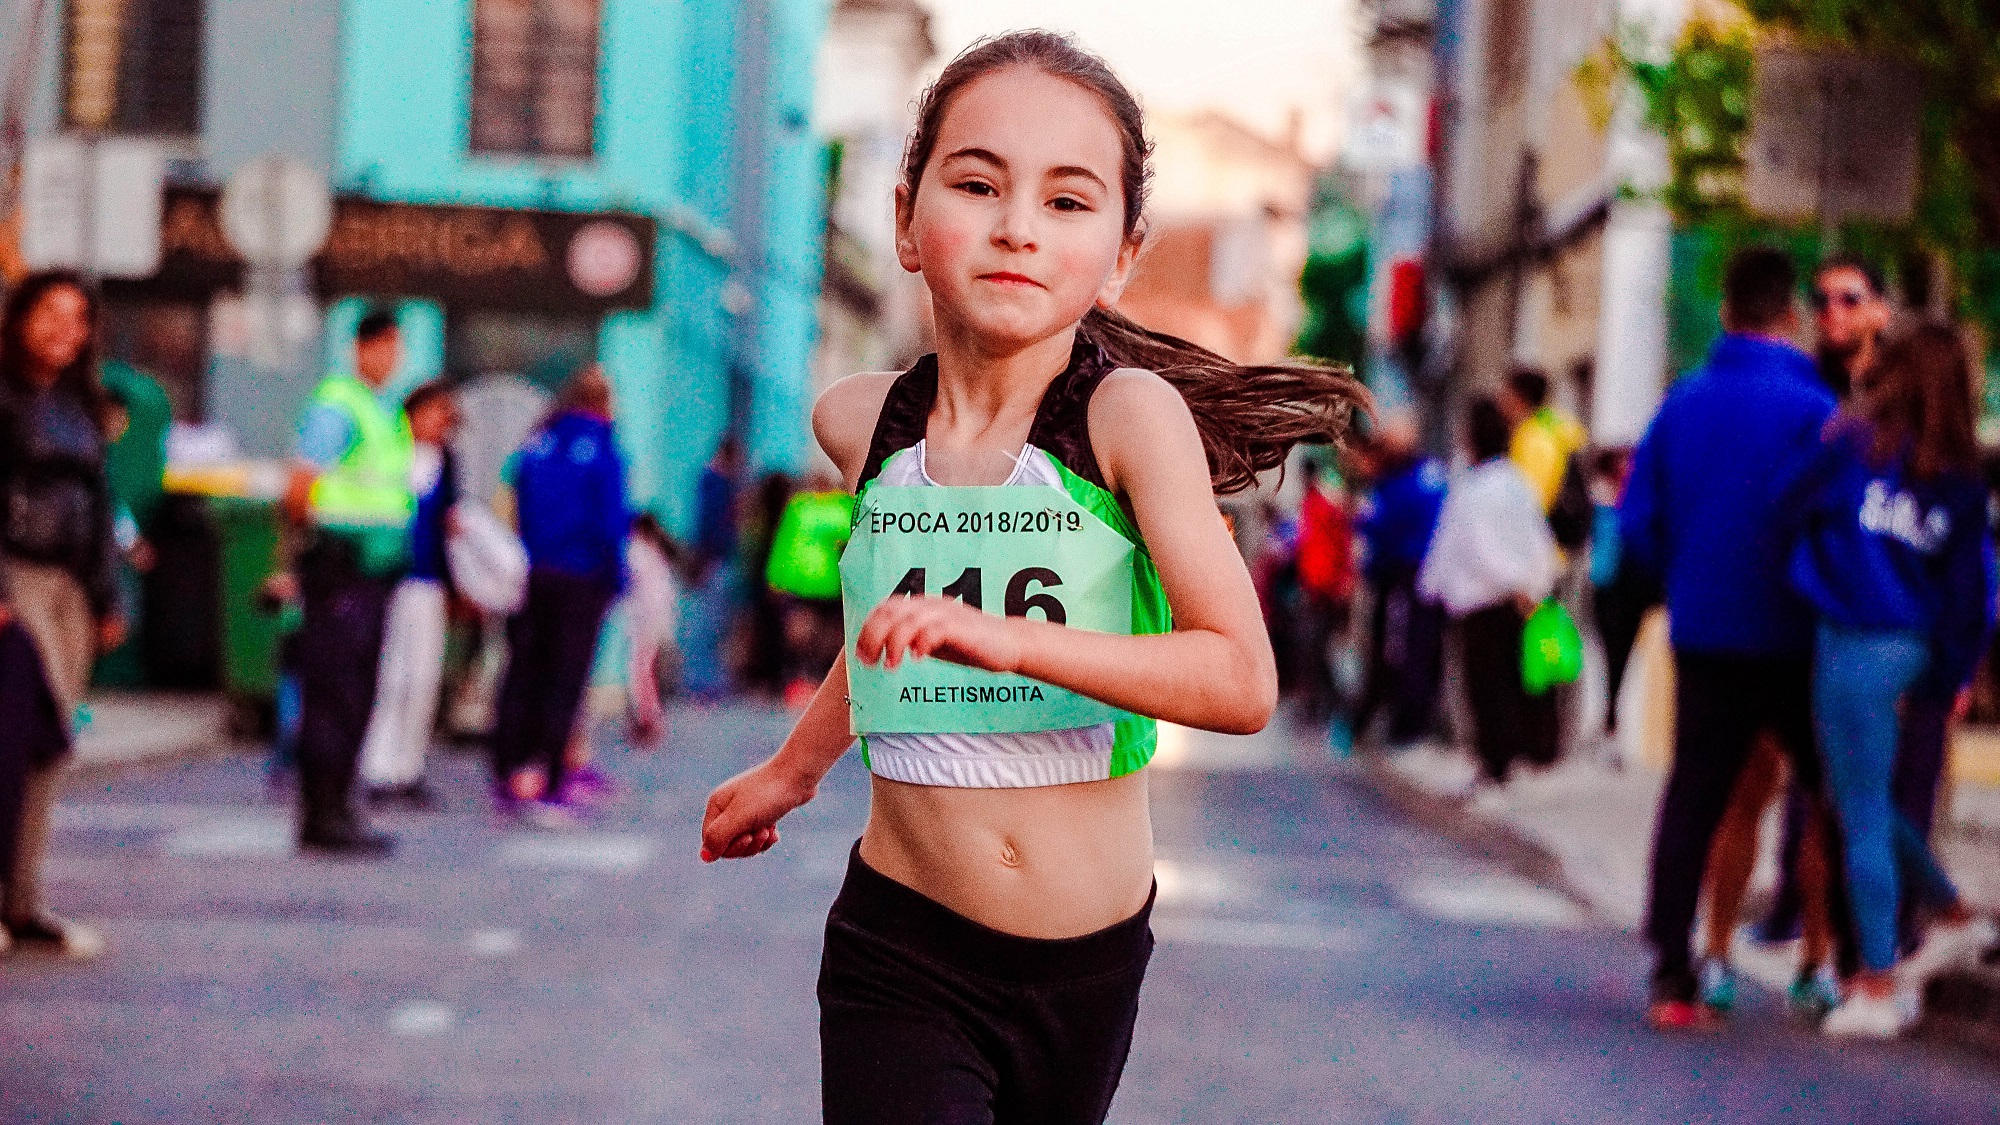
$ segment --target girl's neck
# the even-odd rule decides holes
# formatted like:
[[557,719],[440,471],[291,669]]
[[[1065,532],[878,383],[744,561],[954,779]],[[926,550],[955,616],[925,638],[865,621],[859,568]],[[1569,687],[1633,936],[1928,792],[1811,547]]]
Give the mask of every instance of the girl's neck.
[[953,331],[941,322],[938,334],[938,395],[928,430],[936,446],[1011,448],[1023,443],[1047,388],[1068,367],[1075,338],[1074,326],[1027,347],[1003,350],[990,348],[963,331]]

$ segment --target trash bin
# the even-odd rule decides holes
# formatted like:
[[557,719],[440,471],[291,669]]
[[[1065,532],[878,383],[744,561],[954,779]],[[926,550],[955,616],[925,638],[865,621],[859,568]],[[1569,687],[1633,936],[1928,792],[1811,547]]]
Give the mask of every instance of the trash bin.
[[216,496],[207,500],[220,547],[219,613],[221,625],[221,685],[237,704],[265,710],[276,695],[280,646],[285,624],[277,608],[260,596],[263,585],[273,571],[281,519],[277,504],[271,500]]

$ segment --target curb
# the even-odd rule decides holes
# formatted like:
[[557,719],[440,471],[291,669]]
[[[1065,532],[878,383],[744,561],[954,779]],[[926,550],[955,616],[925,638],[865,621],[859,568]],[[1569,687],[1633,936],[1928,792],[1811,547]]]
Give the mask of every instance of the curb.
[[85,756],[73,751],[61,765],[65,785],[79,781],[86,782],[118,775],[131,771],[143,771],[199,760],[219,759],[249,753],[262,753],[264,748],[258,745],[226,738],[216,742],[172,746],[135,755],[113,757]]
[[[1495,819],[1470,813],[1461,802],[1429,792],[1399,774],[1381,754],[1357,752],[1353,757],[1357,774],[1374,792],[1420,826],[1573,900],[1599,923],[1615,930],[1624,928],[1606,914],[1594,897],[1571,877],[1568,866],[1556,852],[1522,832]],[[1988,954],[1988,964],[1978,971],[1947,974],[1932,982],[1926,990],[1924,1018],[1918,1035],[1926,1040],[2000,1055],[2000,959],[2000,949]]]
[[213,693],[130,695],[106,693],[88,699],[93,712],[89,725],[78,734],[63,768],[68,777],[101,777],[131,768],[148,768],[197,759],[221,757],[241,753],[249,744],[235,736],[231,703],[224,697]]

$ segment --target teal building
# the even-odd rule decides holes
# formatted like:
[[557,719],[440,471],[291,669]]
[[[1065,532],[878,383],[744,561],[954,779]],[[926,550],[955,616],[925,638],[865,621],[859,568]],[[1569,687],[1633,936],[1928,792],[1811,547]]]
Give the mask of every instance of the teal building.
[[[442,325],[447,363],[471,375],[489,350],[513,347],[531,379],[537,365],[601,360],[618,391],[623,438],[632,456],[635,498],[682,526],[692,479],[725,431],[737,427],[753,466],[796,469],[807,450],[807,392],[824,221],[819,149],[810,132],[813,60],[826,17],[825,0],[605,0],[601,3],[512,3],[505,18],[533,15],[529,37],[562,37],[561,21],[579,9],[597,9],[595,98],[564,110],[505,104],[507,92],[485,90],[482,66],[533,68],[485,56],[522,47],[481,42],[496,21],[479,10],[489,0],[347,0],[332,175],[336,190],[387,202],[637,213],[655,220],[651,306],[578,319],[518,310],[484,311],[431,302]],[[560,86],[547,59],[526,84],[542,102],[587,96]]]
[[[683,532],[691,516],[691,483],[726,431],[739,435],[754,469],[796,469],[804,462],[825,200],[822,148],[811,132],[813,76],[829,0],[63,0],[48,7],[29,131],[137,135],[157,140],[169,171],[162,265],[157,275],[107,284],[111,352],[161,375],[181,420],[221,423],[252,457],[283,456],[298,407],[320,374],[345,362],[352,321],[369,301],[394,301],[410,351],[407,379],[511,372],[547,390],[583,362],[601,362],[615,385],[635,500]],[[247,163],[280,155],[323,175],[335,198],[331,238],[313,265],[274,281],[236,260],[219,217],[221,191]],[[287,292],[291,354],[245,343],[240,295],[259,283]]]

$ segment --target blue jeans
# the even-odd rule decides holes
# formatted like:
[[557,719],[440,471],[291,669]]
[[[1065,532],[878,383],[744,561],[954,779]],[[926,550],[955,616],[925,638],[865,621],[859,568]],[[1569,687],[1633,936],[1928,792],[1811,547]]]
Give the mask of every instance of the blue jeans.
[[1861,961],[1869,971],[1889,971],[1898,959],[1897,920],[1902,890],[1899,879],[1907,873],[1914,897],[1940,904],[1955,902],[1958,894],[1915,827],[1894,807],[1890,787],[1897,757],[1901,699],[1929,663],[1930,653],[1924,636],[1911,632],[1854,630],[1822,622],[1818,633],[1814,675],[1814,713],[1830,796],[1840,824],[1850,898]]

